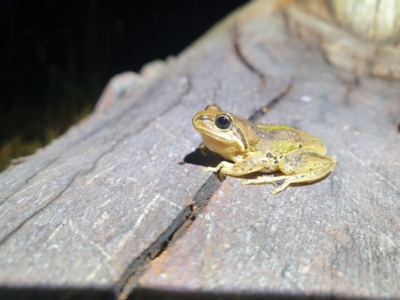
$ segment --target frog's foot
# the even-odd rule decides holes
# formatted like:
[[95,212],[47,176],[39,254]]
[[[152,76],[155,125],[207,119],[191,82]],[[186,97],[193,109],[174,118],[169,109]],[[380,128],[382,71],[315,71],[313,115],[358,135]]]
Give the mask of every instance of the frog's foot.
[[255,179],[251,179],[242,181],[242,184],[246,185],[251,184],[258,184],[271,183],[277,188],[271,191],[271,194],[276,194],[280,192],[286,188],[291,182],[290,178],[293,176],[276,176],[278,177],[270,176],[260,176]]
[[226,177],[226,175],[221,172],[219,172],[220,168],[218,168],[218,166],[214,168],[210,167],[206,167],[202,170],[205,172],[211,172],[209,171],[216,173],[218,173],[218,175],[221,181],[223,181]]
[[234,164],[227,162],[224,161],[220,163],[214,168],[212,167],[206,167],[202,170],[206,172],[212,171],[211,172],[219,173],[219,177],[221,181],[223,181],[228,173],[229,173],[228,170],[232,169],[232,165]]
[[204,170],[202,171],[207,172],[218,172],[219,170],[216,166],[215,168],[211,167],[206,167],[202,169]]

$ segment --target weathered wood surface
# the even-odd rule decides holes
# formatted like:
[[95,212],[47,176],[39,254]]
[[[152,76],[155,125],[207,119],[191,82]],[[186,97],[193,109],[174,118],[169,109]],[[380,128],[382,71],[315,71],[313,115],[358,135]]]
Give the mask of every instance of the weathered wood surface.
[[[400,298],[400,165],[399,158],[400,140],[396,122],[400,113],[400,83],[368,78],[352,80],[353,76],[328,65],[319,53],[306,47],[288,32],[283,15],[267,1],[253,3],[231,16],[183,53],[163,74],[125,102],[104,113],[96,114],[27,160],[0,174],[1,199],[0,208],[0,292],[1,299],[36,295],[69,298],[73,297],[155,299],[177,296],[184,298],[208,298],[305,295],[345,297]],[[319,183],[292,187],[275,196],[270,195],[271,185],[242,186],[240,178],[228,178],[221,184],[214,176],[201,170],[206,161],[193,152],[201,140],[190,123],[195,112],[214,102],[227,110],[247,117],[280,95],[280,101],[258,121],[286,123],[318,136],[326,142],[329,154],[334,156],[338,163],[333,173]],[[281,94],[291,83],[292,87],[286,95]]]

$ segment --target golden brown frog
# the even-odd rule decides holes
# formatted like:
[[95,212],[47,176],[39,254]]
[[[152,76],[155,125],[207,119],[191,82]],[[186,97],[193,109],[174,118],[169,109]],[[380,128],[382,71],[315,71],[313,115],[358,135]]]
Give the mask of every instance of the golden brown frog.
[[245,180],[241,184],[273,183],[277,188],[271,191],[272,195],[278,193],[292,183],[313,182],[323,178],[334,169],[335,161],[332,157],[325,156],[326,148],[321,140],[304,132],[285,125],[277,124],[256,124],[242,117],[223,111],[217,104],[210,104],[206,109],[195,114],[192,120],[193,126],[201,134],[203,141],[202,147],[206,147],[210,150],[219,154],[226,159],[235,163],[223,161],[215,168],[209,167],[204,170],[218,172],[221,179],[227,175],[240,176],[255,172],[271,172],[280,171],[286,175],[277,177],[265,176],[260,176],[255,179]]

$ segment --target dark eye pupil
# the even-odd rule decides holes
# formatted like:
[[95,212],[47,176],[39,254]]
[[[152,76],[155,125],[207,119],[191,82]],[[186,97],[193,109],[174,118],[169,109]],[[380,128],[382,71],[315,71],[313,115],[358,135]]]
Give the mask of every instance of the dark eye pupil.
[[227,129],[231,124],[231,119],[226,116],[218,116],[216,120],[216,126],[221,129]]

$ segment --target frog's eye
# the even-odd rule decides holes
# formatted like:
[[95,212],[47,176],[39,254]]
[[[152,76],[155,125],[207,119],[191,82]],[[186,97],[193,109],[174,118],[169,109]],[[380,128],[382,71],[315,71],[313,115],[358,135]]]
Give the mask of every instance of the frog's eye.
[[225,115],[218,115],[215,120],[215,124],[218,128],[222,129],[226,129],[230,128],[232,124],[232,120],[230,116],[223,114]]

